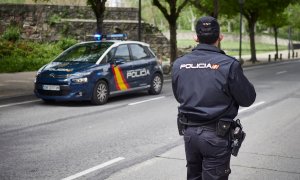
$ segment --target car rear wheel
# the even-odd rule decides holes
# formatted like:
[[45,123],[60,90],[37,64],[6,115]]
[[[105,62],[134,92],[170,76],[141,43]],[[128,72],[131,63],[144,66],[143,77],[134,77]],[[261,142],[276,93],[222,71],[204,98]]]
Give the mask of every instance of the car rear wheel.
[[163,83],[163,79],[161,74],[156,73],[156,75],[155,73],[151,81],[150,88],[148,92],[150,93],[148,94],[155,95],[160,94],[160,93],[162,89]]
[[98,81],[94,88],[93,95],[91,100],[92,104],[99,105],[105,104],[107,102],[109,93],[108,86],[106,82],[102,80],[101,80],[99,81]]

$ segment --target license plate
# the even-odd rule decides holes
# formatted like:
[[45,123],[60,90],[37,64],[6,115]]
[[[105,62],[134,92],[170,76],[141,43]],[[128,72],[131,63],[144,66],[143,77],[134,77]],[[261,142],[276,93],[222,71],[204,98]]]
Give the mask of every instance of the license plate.
[[42,86],[43,90],[54,91],[60,91],[60,86],[58,85],[44,85]]

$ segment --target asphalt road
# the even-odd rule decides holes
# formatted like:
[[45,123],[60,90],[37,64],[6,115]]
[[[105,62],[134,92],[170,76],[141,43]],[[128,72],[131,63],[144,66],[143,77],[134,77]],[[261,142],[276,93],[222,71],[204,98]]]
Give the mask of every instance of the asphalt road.
[[[13,98],[0,103],[0,179],[70,179],[79,173],[86,173],[83,179],[106,179],[123,169],[152,158],[172,148],[182,144],[182,139],[178,136],[176,124],[177,106],[172,94],[170,81],[166,80],[162,94],[155,96],[150,96],[144,93],[112,98],[105,106],[94,106],[86,102],[66,102],[47,104],[33,97]],[[245,72],[256,88],[258,96],[254,105],[249,109],[242,108],[239,115],[247,132],[247,138],[240,152],[240,158],[233,159],[233,166],[239,173],[233,174],[232,179],[242,179],[240,177],[254,177],[248,179],[269,179],[266,177],[276,177],[272,179],[300,179],[300,143],[298,139],[300,135],[300,100],[300,71],[300,61],[294,61],[246,68]],[[260,171],[264,172],[262,177],[256,177]]]

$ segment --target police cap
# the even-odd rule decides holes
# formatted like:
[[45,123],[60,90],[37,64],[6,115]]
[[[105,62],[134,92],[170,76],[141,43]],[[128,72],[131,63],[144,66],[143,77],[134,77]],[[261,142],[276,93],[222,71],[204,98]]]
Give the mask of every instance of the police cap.
[[219,37],[220,32],[220,28],[219,24],[216,19],[210,16],[204,16],[206,17],[201,17],[197,22],[195,29],[200,43],[211,44],[215,43]]

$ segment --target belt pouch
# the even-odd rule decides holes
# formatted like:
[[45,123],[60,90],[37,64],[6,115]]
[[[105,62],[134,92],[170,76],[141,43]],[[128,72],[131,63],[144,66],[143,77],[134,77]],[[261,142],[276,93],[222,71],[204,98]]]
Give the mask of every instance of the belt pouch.
[[181,113],[178,113],[177,120],[178,131],[180,136],[184,135],[184,131],[186,127],[187,122],[187,118]]
[[217,124],[217,127],[216,132],[218,136],[223,137],[228,133],[230,129],[231,123],[230,121],[220,119]]

